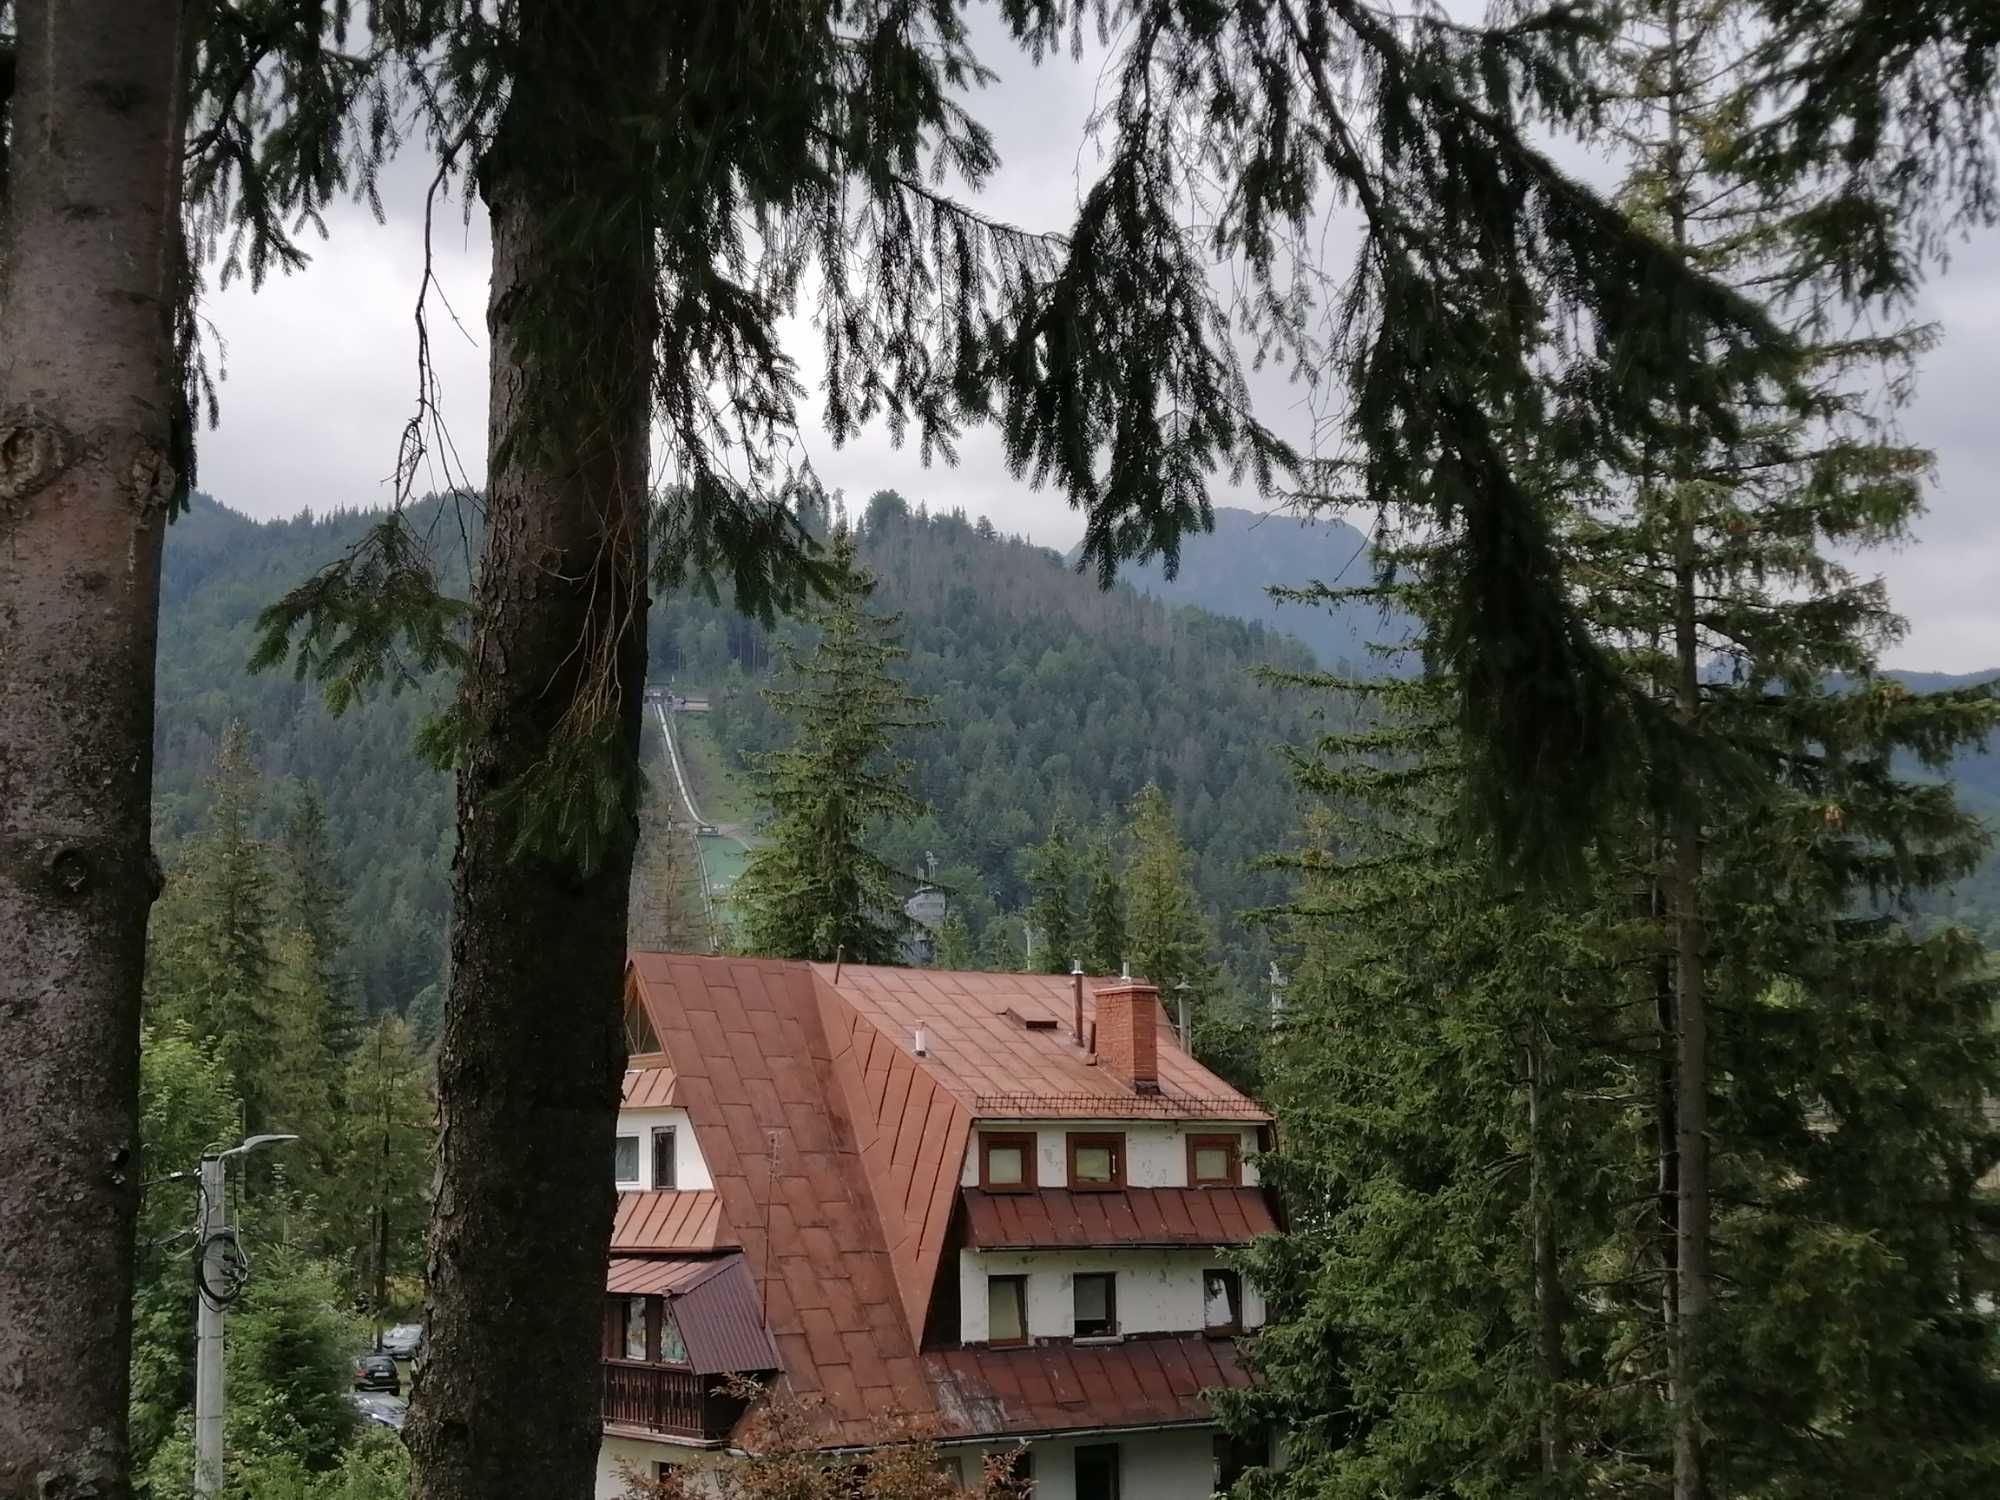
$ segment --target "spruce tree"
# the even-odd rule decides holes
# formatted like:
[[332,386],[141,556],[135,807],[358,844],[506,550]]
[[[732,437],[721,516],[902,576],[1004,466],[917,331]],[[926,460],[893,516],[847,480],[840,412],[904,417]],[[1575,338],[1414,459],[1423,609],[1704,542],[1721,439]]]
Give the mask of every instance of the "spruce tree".
[[1084,919],[1086,952],[1084,958],[1088,973],[1107,976],[1120,974],[1130,954],[1124,882],[1113,855],[1109,833],[1093,838],[1086,861],[1086,890]]
[[831,539],[832,597],[812,618],[817,638],[809,651],[785,642],[783,676],[764,696],[792,728],[791,747],[762,757],[752,767],[754,781],[772,816],[733,891],[745,951],[780,957],[872,963],[896,963],[903,925],[902,896],[915,880],[874,852],[883,824],[915,817],[922,807],[907,789],[910,766],[893,758],[898,737],[923,723],[924,702],[903,688],[892,670],[904,653],[895,640],[895,619],[870,615],[865,607],[874,583],[856,561],[853,536],[842,528]]
[[1189,852],[1176,831],[1171,804],[1157,785],[1149,782],[1132,801],[1128,831],[1130,853],[1125,873],[1127,939],[1132,974],[1158,986],[1171,1004],[1171,992],[1182,983],[1189,985],[1197,1002],[1208,999],[1217,981],[1205,918],[1191,883]]
[[1052,821],[1046,839],[1026,851],[1025,862],[1031,894],[1027,917],[1035,932],[1037,967],[1044,973],[1066,973],[1081,956],[1079,944],[1083,934],[1076,907],[1077,876],[1074,826],[1067,816],[1059,813]]
[[[1990,971],[1965,935],[1906,925],[1911,898],[1971,867],[1985,839],[1941,785],[1909,776],[1991,732],[1997,709],[1982,691],[1918,697],[1875,674],[1875,653],[1901,629],[1880,588],[1832,552],[1897,538],[1919,506],[1928,457],[1900,443],[1877,397],[1924,342],[1921,330],[1846,327],[1823,229],[1840,207],[1806,194],[1771,195],[1737,171],[1737,79],[1748,8],[1723,1],[1658,0],[1629,12],[1604,62],[1625,80],[1620,125],[1634,164],[1625,204],[1674,252],[1764,301],[1795,342],[1796,360],[1742,400],[1739,437],[1721,441],[1669,394],[1658,395],[1658,441],[1627,450],[1580,449],[1506,404],[1495,406],[1521,474],[1541,492],[1578,602],[1620,678],[1641,749],[1622,774],[1624,815],[1567,898],[1503,887],[1480,921],[1514,923],[1487,964],[1428,978],[1386,1039],[1345,1018],[1325,1039],[1336,1062],[1352,1041],[1422,1069],[1461,1068],[1488,995],[1522,1016],[1557,992],[1583,1001],[1535,1023],[1553,1046],[1520,1053],[1512,1085],[1465,1122],[1498,1141],[1573,1115],[1581,1132],[1564,1147],[1589,1173],[1526,1156],[1528,1191],[1500,1194],[1507,1157],[1488,1145],[1442,1164],[1417,1197],[1329,1138],[1294,1167],[1333,1213],[1271,1270],[1294,1288],[1271,1368],[1301,1402],[1311,1373],[1372,1398],[1335,1408],[1350,1425],[1322,1445],[1331,1492],[1434,1494],[1445,1476],[1424,1466],[1426,1434],[1462,1494],[1517,1486],[1533,1467],[1546,1493],[1669,1487],[1678,1496],[1922,1493],[1937,1481],[1968,1493],[1994,1484],[1993,1346],[1971,1188],[1996,1146],[1980,1103],[1996,1086]],[[1396,744],[1326,747],[1303,768],[1355,807],[1334,877],[1346,890],[1379,886],[1415,852],[1489,868],[1492,860],[1433,805],[1416,821],[1394,799],[1463,778],[1462,737],[1433,701],[1423,731]],[[1538,1454],[1478,1426],[1465,1339],[1433,1341],[1434,1318],[1388,1317],[1382,1289],[1446,1282],[1481,1262],[1511,1268],[1513,1292],[1489,1309],[1485,1349],[1561,1353],[1561,1383],[1522,1364],[1527,1389],[1551,1390]],[[1382,959],[1366,979],[1399,982],[1387,955],[1424,953],[1409,923],[1437,876],[1356,909],[1324,941]],[[1505,1214],[1470,1242],[1436,1217],[1455,1200],[1501,1203]],[[1414,608],[1436,628],[1451,608],[1428,594],[1451,559],[1419,548]],[[1304,1079],[1298,1109],[1329,1088],[1310,1057],[1283,1048],[1273,1066]],[[1356,988],[1337,949],[1303,971],[1334,997]],[[1544,1337],[1542,1286],[1568,1283],[1559,1338]],[[1327,1354],[1354,1298],[1376,1298],[1344,1353]],[[1544,1244],[1538,1203],[1552,1212],[1553,1256],[1495,1256]],[[1390,758],[1371,772],[1342,769],[1369,748]],[[1425,1233],[1398,1224],[1403,1204],[1431,1215]],[[1317,1302],[1312,1268],[1348,1285]]]

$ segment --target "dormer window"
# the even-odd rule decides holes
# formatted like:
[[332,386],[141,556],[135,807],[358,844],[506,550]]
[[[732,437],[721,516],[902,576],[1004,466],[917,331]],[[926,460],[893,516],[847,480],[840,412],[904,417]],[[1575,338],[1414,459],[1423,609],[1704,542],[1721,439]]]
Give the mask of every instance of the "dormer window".
[[640,1180],[640,1137],[635,1134],[622,1134],[616,1137],[614,1160],[614,1174],[616,1183],[621,1186],[636,1187]]
[[1036,1137],[1032,1132],[1012,1133],[982,1133],[979,1138],[980,1187],[988,1192],[1028,1192],[1036,1189]]
[[1125,1158],[1125,1139],[1123,1133],[1069,1133],[1067,1140],[1069,1186],[1074,1190],[1105,1191],[1120,1189],[1126,1185]]
[[1212,1134],[1208,1135],[1190,1135],[1187,1139],[1188,1163],[1188,1180],[1191,1187],[1235,1187],[1241,1185],[1241,1168],[1238,1137],[1232,1134]]
[[662,1049],[649,1015],[636,990],[629,993],[624,1016],[624,1031],[628,1055],[659,1053]]

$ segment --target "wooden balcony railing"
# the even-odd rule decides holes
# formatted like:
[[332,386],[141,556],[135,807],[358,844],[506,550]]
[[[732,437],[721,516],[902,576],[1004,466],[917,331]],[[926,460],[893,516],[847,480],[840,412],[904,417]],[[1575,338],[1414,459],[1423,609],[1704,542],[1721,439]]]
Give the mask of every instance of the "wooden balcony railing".
[[706,1396],[704,1378],[689,1371],[655,1365],[606,1359],[603,1363],[602,1418],[608,1424],[698,1439],[713,1439],[725,1434],[709,1431],[709,1403]]

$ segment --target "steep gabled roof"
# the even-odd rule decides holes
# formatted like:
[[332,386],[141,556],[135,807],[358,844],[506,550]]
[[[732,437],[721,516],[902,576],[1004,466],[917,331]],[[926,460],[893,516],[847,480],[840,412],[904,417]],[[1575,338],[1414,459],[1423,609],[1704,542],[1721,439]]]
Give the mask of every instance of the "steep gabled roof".
[[676,1102],[688,1111],[733,1236],[740,1242],[793,1389],[821,1400],[833,1441],[865,1442],[886,1411],[930,1416],[937,1412],[908,1323],[856,1136],[834,1068],[813,973],[801,963],[638,953],[630,966],[676,1076]]
[[[1170,1026],[1160,1026],[1157,1042],[1159,1094],[1141,1094],[1105,1067],[1092,1065],[1074,1039],[1074,991],[1069,977],[815,964],[813,970],[849,1010],[907,1056],[918,1027],[927,1035],[922,1070],[975,1118],[1162,1118],[1184,1120],[1269,1121],[1270,1113],[1181,1050]],[[1098,1019],[1094,989],[1114,981],[1084,980],[1083,1015],[1086,1038]]]
[[[1270,1116],[1181,1051],[1164,1029],[1158,1045],[1161,1094],[1148,1097],[1083,1057],[1070,1032],[1071,984],[1062,977],[963,974],[638,952],[628,975],[659,1037],[660,1053],[645,1064],[673,1071],[672,1102],[688,1111],[721,1204],[715,1232],[741,1247],[792,1387],[822,1403],[832,1442],[867,1442],[886,1412],[940,1423],[947,1436],[1052,1430],[1071,1415],[1071,1390],[1116,1389],[1118,1402],[1069,1425],[1202,1420],[1201,1385],[1241,1383],[1232,1350],[1199,1339],[1142,1341],[1126,1351],[971,1350],[920,1356],[931,1299],[959,1199],[958,1175],[976,1118],[1143,1118],[1262,1121]],[[926,1057],[912,1056],[911,1032],[926,1028]],[[1218,1213],[1213,1231],[1222,1243],[1237,1235]],[[1086,1025],[1095,1007],[1086,986]],[[1162,1205],[1162,1225],[1179,1219]]]

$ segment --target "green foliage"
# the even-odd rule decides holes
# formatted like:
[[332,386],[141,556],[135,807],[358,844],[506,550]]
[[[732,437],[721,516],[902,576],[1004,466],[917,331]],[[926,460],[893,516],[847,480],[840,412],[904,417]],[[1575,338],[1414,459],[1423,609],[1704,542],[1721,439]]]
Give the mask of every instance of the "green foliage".
[[765,694],[770,705],[791,726],[791,745],[760,757],[752,765],[757,787],[774,814],[732,894],[741,914],[741,939],[748,952],[784,957],[890,964],[898,958],[903,888],[914,881],[872,848],[883,824],[918,814],[921,806],[908,791],[909,763],[891,759],[900,736],[923,723],[924,700],[909,693],[892,673],[907,653],[895,642],[895,619],[871,616],[865,607],[874,584],[857,563],[853,536],[841,530],[832,543],[834,582],[830,603],[813,617],[818,639],[809,653],[787,645],[785,677]]
[[1037,959],[1043,973],[1067,973],[1073,960],[1081,957],[1080,941],[1084,933],[1077,908],[1078,872],[1075,847],[1075,831],[1066,818],[1059,815],[1053,822],[1045,840],[1025,852],[1031,897],[1026,918],[1036,931]]
[[1119,974],[1130,952],[1124,880],[1113,862],[1109,838],[1093,839],[1086,860],[1085,875],[1087,887],[1084,911],[1085,965],[1088,973],[1100,975]]
[[145,1470],[157,1448],[171,1436],[176,1416],[192,1403],[194,1341],[193,1290],[188,1261],[197,1192],[193,1183],[163,1181],[172,1174],[195,1169],[204,1152],[238,1139],[240,1101],[227,1069],[182,1022],[142,1029],[140,1096],[141,1158],[148,1181],[139,1216],[133,1302],[134,1327],[131,1372],[131,1445],[135,1470]]
[[[2000,1156],[1986,1102],[2000,1085],[1993,964],[1965,933],[1906,922],[1916,897],[1975,868],[1988,840],[1942,786],[1906,776],[1989,740],[2000,713],[1984,687],[1919,696],[1875,672],[1876,652],[1902,629],[1880,587],[1846,562],[1853,549],[1898,539],[1919,503],[1928,457],[1900,443],[1884,405],[1925,331],[1847,326],[1819,195],[1766,193],[1739,174],[1740,84],[1755,33],[1752,7],[1727,0],[1667,0],[1629,10],[1598,62],[1633,169],[1621,199],[1633,219],[1715,279],[1762,299],[1794,350],[1741,385],[1731,419],[1711,425],[1672,390],[1655,390],[1652,440],[1630,447],[1573,448],[1563,430],[1494,404],[1604,662],[1640,733],[1622,749],[1610,826],[1564,894],[1484,880],[1493,852],[1454,817],[1475,754],[1447,684],[1374,688],[1377,718],[1363,735],[1325,735],[1296,758],[1301,784],[1327,802],[1296,856],[1298,976],[1286,1014],[1316,1045],[1272,1047],[1265,1063],[1284,1127],[1271,1171],[1297,1205],[1288,1239],[1258,1256],[1280,1315],[1256,1354],[1272,1385],[1244,1405],[1304,1433],[1301,1464],[1273,1484],[1275,1494],[1397,1496],[1681,1492],[1775,1497],[1986,1490],[2000,1478],[1999,1358],[1977,1184]],[[1402,592],[1433,632],[1452,630],[1451,563],[1426,541],[1399,554],[1418,583]]]

